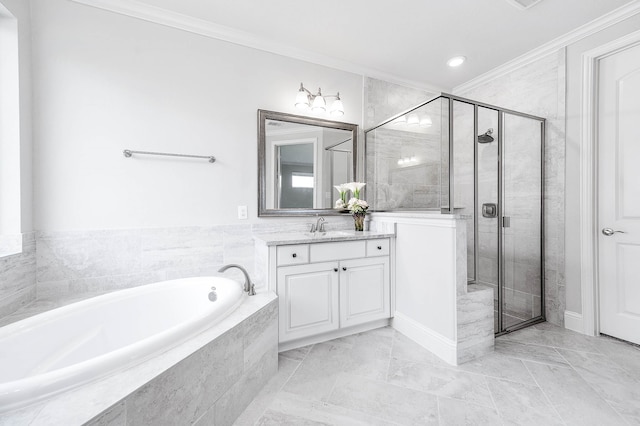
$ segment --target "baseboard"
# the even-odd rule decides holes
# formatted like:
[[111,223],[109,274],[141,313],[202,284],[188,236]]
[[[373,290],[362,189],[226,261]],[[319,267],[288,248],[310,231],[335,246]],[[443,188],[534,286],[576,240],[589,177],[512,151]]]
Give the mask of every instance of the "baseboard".
[[564,322],[565,328],[580,333],[584,333],[583,316],[579,313],[568,311],[564,311]]
[[360,333],[387,326],[390,324],[390,319],[386,318],[384,319],[378,320],[332,331],[316,335],[285,342],[279,343],[278,352],[282,352],[313,344],[319,343],[355,334]]
[[457,346],[455,342],[430,329],[401,313],[396,311],[392,322],[392,327],[424,348],[433,353],[451,365],[457,365]]

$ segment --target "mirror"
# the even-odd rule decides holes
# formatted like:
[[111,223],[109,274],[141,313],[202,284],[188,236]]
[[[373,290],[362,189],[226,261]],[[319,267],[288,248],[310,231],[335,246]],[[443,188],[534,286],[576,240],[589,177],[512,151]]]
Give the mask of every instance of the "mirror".
[[259,206],[259,216],[288,216],[321,214],[328,215],[341,213],[333,208],[334,202],[339,196],[333,185],[354,181],[356,169],[357,125],[264,110],[258,110]]

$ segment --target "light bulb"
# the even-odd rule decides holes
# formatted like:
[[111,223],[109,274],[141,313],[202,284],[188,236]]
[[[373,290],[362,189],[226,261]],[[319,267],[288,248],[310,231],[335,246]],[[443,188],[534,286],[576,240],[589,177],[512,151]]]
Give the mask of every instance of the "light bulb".
[[330,110],[330,115],[335,116],[340,116],[344,115],[344,107],[338,93],[338,96],[336,100],[332,103]]
[[321,93],[320,89],[319,88],[318,92],[313,101],[311,108],[313,112],[318,113],[326,111],[326,102]]
[[402,165],[404,164],[404,160],[403,159],[399,159],[397,162],[398,165]]
[[309,108],[309,100],[308,96],[306,92],[302,90],[299,90],[297,94],[295,104],[296,107],[300,109],[305,109]]

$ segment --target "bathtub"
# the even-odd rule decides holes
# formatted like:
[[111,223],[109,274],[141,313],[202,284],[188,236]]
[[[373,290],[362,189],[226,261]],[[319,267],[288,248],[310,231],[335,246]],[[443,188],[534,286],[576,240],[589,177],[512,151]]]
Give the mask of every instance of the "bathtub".
[[[42,399],[134,365],[165,351],[214,325],[233,311],[247,298],[238,282],[223,277],[198,277],[167,281],[114,292],[52,310],[0,328],[0,412],[31,404]],[[216,287],[217,300],[211,301],[209,297],[212,287]]]

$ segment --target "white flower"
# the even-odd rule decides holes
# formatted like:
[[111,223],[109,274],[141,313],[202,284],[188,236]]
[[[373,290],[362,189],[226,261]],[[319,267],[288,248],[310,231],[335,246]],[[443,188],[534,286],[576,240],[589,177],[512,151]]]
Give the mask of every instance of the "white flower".
[[347,205],[347,208],[353,213],[365,213],[369,206],[367,202],[354,197],[350,199]]
[[346,192],[346,191],[350,189],[346,186],[348,184],[342,184],[338,185],[335,185],[334,187],[341,195]]
[[335,203],[334,208],[339,209],[344,209],[346,206],[343,200],[341,199],[337,199]]
[[360,194],[360,190],[366,185],[366,183],[360,182],[352,182],[344,184],[353,194],[354,198],[359,198]]

